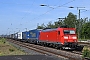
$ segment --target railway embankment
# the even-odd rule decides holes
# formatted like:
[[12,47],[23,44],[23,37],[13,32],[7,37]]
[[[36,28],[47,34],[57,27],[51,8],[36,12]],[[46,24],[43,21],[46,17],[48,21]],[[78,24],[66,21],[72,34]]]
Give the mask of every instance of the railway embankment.
[[23,51],[18,49],[7,42],[5,38],[0,38],[0,56],[13,55],[24,55],[27,54]]

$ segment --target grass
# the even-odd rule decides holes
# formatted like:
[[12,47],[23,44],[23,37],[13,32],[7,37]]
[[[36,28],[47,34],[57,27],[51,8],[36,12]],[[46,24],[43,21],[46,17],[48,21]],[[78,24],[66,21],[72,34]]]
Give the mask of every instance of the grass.
[[11,55],[25,55],[26,53],[22,51],[11,45],[7,42],[6,43],[6,39],[4,38],[0,38],[0,56]]

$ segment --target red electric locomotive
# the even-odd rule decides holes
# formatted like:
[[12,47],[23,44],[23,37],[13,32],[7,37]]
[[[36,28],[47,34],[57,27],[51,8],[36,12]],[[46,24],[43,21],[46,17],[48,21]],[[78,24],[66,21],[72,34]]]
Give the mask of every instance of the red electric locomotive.
[[44,44],[45,45],[53,46],[54,47],[64,49],[69,48],[67,49],[72,49],[81,51],[83,48],[83,46],[78,45],[77,40],[77,36],[75,30],[75,28],[65,28],[59,27],[55,29],[46,29],[41,31],[40,33],[40,37],[39,38],[40,42]]

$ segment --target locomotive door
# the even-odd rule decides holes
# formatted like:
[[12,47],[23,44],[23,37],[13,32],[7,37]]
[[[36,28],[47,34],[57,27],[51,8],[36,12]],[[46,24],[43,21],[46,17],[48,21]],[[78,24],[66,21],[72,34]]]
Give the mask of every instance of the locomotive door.
[[60,42],[61,38],[60,40],[60,31],[57,31],[57,42]]

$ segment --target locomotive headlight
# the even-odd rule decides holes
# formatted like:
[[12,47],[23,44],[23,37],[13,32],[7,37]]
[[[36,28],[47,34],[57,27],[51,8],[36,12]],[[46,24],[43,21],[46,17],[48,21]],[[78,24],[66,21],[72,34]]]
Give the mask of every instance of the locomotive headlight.
[[75,39],[74,42],[77,42]]
[[73,39],[77,39],[77,37],[75,36],[72,37]]
[[68,36],[64,36],[64,39],[68,39]]

